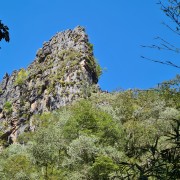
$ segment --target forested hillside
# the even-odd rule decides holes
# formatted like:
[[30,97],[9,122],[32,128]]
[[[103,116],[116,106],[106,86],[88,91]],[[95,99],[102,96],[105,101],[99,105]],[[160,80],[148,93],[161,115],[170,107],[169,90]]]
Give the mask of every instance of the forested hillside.
[[1,153],[0,160],[0,179],[5,180],[18,180],[22,179],[33,180],[39,179],[66,180],[106,180],[110,179],[114,180],[125,179],[180,179],[180,98],[179,89],[180,77],[178,76],[173,80],[160,84],[158,88],[146,90],[129,90],[110,93],[102,92],[94,93],[91,90],[91,95],[86,98],[82,98],[70,105],[61,108],[52,112],[46,112],[40,115],[34,115],[31,122],[35,129],[30,132],[25,132],[18,137],[18,142],[7,147],[7,143],[1,140],[1,144],[5,147]]

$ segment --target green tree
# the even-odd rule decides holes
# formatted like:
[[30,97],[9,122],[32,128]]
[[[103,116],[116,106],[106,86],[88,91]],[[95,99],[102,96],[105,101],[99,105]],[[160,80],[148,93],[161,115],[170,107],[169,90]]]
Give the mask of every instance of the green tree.
[[31,160],[32,157],[30,155],[27,150],[27,147],[23,146],[19,144],[12,144],[2,152],[1,151],[0,162],[0,179],[5,180],[9,180],[13,179],[15,180],[24,179],[29,180],[34,178],[31,177],[35,177],[36,172],[35,169],[35,168]]
[[53,170],[53,167],[57,161],[58,157],[58,150],[54,143],[56,137],[54,136],[58,135],[53,131],[49,129],[40,129],[36,134],[34,138],[35,141],[34,142],[32,145],[31,149],[32,155],[34,158],[35,162],[37,166],[38,167],[42,169],[42,175],[43,175],[45,179],[47,179],[49,178],[49,174],[52,174]]
[[109,178],[110,173],[117,171],[119,168],[117,164],[115,164],[111,158],[107,156],[100,156],[96,158],[94,164],[92,166],[92,176],[93,180],[108,180]]
[[69,162],[71,162],[75,164],[77,162],[85,163],[89,163],[93,161],[95,157],[98,152],[98,148],[96,144],[98,141],[96,137],[93,137],[82,135],[76,139],[72,141],[68,147],[67,153],[69,156],[70,157]]
[[64,133],[67,139],[75,139],[81,135],[81,134],[94,135],[98,137],[100,142],[104,144],[109,144],[113,145],[119,141],[122,135],[123,134],[122,129],[113,119],[111,115],[103,111],[95,105],[87,100],[81,100],[75,104],[69,109],[72,113],[72,117],[66,124],[64,128]]

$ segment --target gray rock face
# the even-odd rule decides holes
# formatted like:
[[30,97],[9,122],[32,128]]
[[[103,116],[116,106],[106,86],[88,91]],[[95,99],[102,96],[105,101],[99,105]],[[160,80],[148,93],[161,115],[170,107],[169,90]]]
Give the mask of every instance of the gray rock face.
[[[34,61],[30,64],[28,68],[15,71],[10,75],[6,74],[0,84],[0,130],[5,132],[9,131],[9,137],[14,137],[12,133],[18,134],[17,132],[20,127],[20,119],[25,118],[23,119],[29,120],[33,114],[39,114],[47,111],[51,111],[70,103],[80,97],[83,97],[88,95],[87,91],[98,82],[98,75],[97,64],[94,58],[91,45],[88,40],[88,38],[83,27],[78,26],[73,30],[68,30],[58,33],[47,42],[43,42],[43,47],[38,50]],[[16,121],[13,119],[12,114],[16,114]],[[17,129],[16,131],[12,131],[12,128]],[[6,127],[1,124],[8,124]]]

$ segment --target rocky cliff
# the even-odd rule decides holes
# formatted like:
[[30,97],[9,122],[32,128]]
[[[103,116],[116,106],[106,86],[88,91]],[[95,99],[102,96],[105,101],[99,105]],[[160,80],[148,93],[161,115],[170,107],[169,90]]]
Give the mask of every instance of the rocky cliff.
[[[90,95],[91,91],[96,91],[97,87],[96,86],[101,70],[93,55],[93,47],[90,43],[83,27],[78,26],[74,29],[58,33],[48,41],[43,43],[43,47],[38,50],[34,61],[29,66],[27,69],[22,69],[15,71],[10,75],[6,74],[0,84],[0,130],[3,132],[1,138],[8,138],[12,142],[14,142],[17,136],[19,129],[22,131],[29,126],[27,122],[30,120],[32,115],[54,110],[72,102],[80,97],[86,97]],[[26,126],[22,125],[26,123]]]

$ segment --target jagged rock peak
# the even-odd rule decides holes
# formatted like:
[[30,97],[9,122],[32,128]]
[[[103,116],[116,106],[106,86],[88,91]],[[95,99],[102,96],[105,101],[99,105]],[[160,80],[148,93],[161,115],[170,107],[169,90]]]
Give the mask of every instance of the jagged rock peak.
[[[90,95],[90,91],[93,89],[97,90],[96,85],[98,81],[98,77],[101,73],[101,70],[94,57],[93,52],[93,47],[89,42],[88,37],[83,27],[77,25],[76,29],[59,32],[48,41],[43,43],[43,47],[38,50],[36,54],[35,60],[31,63],[27,69],[22,69],[15,71],[10,75],[6,74],[0,84],[0,127],[3,122],[11,122],[13,126],[18,124],[16,122],[23,118],[29,120],[33,114],[36,114],[57,109],[60,107],[70,103],[80,97],[86,97]],[[12,115],[16,113],[15,122],[14,122]]]

